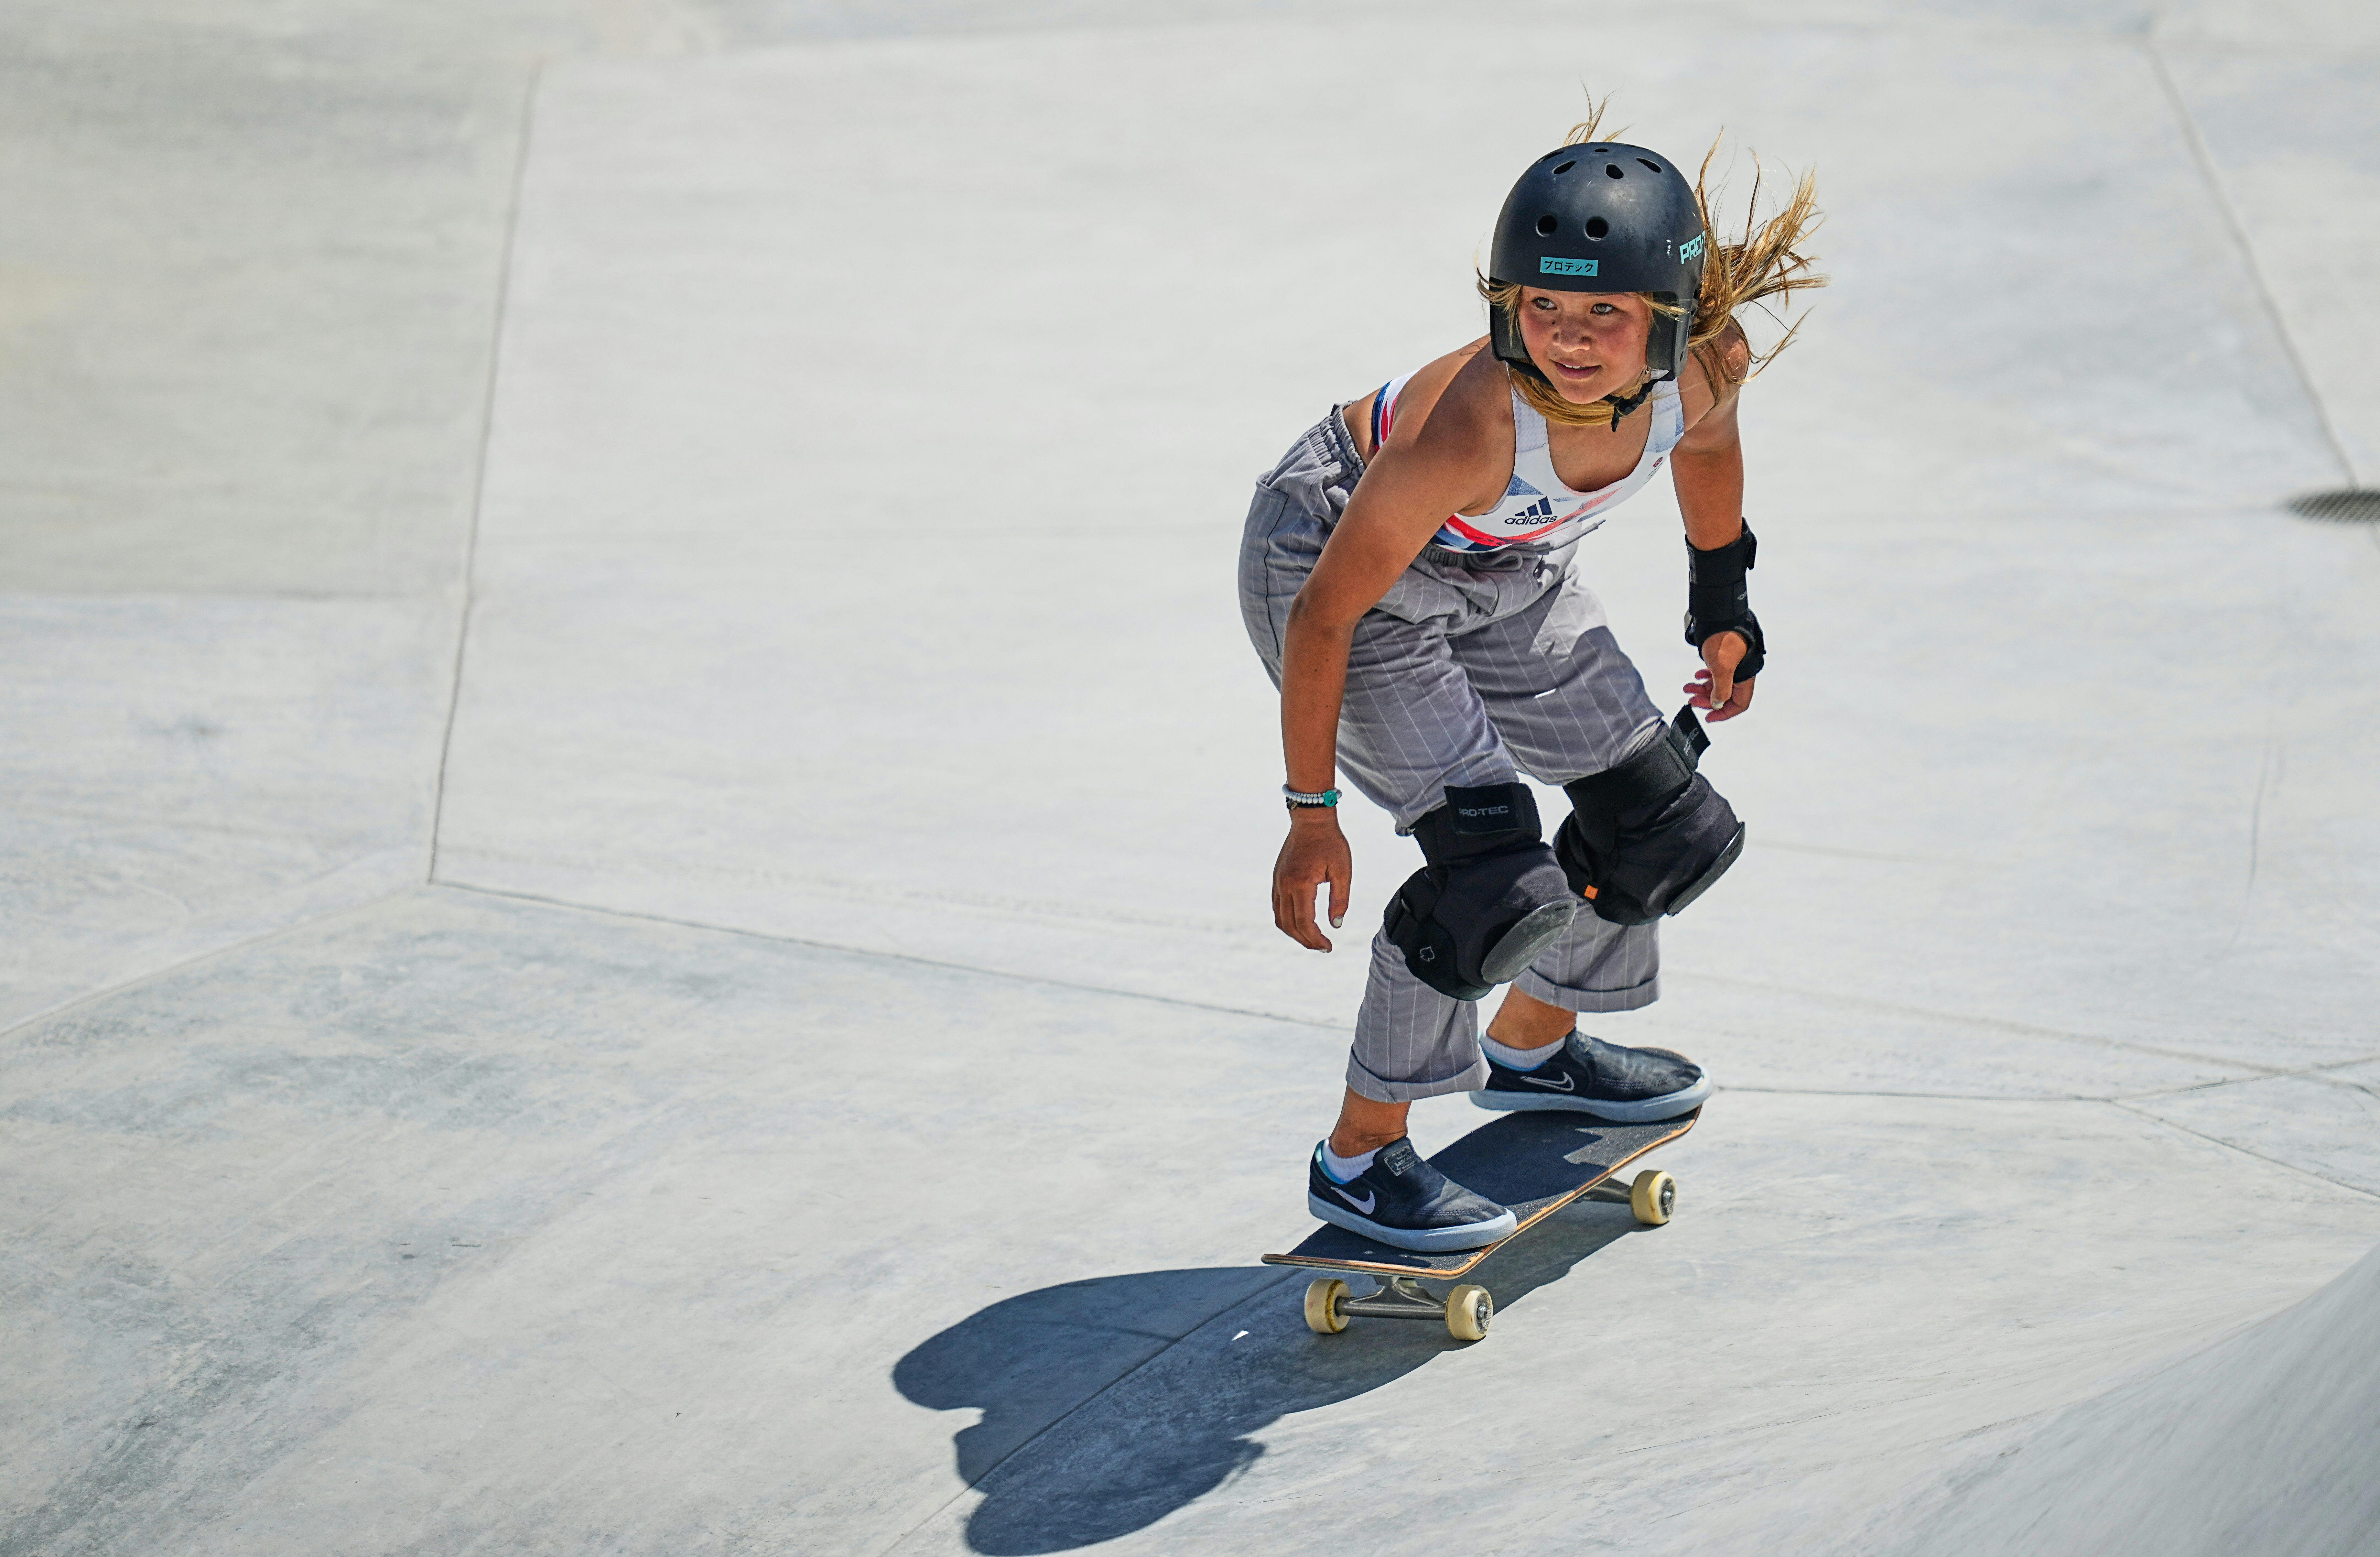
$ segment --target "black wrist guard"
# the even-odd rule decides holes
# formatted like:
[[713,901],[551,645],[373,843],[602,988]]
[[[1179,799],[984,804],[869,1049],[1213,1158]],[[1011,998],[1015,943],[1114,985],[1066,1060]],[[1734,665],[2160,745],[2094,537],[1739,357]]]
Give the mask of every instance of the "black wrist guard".
[[1732,631],[1743,638],[1749,648],[1733,673],[1738,681],[1758,675],[1765,665],[1765,641],[1757,620],[1749,606],[1745,574],[1754,565],[1757,542],[1747,523],[1735,542],[1706,551],[1688,544],[1690,569],[1689,601],[1684,621],[1684,637],[1689,645],[1700,649],[1706,639],[1721,631]]

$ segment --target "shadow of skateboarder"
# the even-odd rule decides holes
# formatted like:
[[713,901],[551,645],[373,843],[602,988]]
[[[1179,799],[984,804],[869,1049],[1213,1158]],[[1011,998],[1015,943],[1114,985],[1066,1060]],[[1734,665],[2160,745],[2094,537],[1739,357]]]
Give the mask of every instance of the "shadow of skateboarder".
[[[1307,1272],[1240,1266],[1144,1271],[1076,1281],[1005,1298],[918,1344],[896,1364],[892,1379],[905,1399],[932,1409],[979,1408],[980,1419],[954,1434],[957,1474],[982,1496],[965,1525],[971,1549],[1002,1555],[1069,1551],[1140,1530],[1221,1486],[1267,1453],[1256,1435],[1283,1417],[1363,1395],[1463,1346],[1436,1325],[1382,1325],[1326,1338],[1307,1331],[1298,1310]],[[1494,1271],[1500,1309],[1509,1307],[1638,1226],[1624,1207],[1583,1203],[1561,1211],[1536,1238],[1499,1255]]]

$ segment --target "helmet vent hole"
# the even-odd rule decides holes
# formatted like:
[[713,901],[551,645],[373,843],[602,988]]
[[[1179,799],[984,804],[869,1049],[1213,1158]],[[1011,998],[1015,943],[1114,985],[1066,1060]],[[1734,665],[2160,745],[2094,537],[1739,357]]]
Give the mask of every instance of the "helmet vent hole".
[[1625,178],[1624,170],[1617,164],[1608,164],[1605,167],[1605,171],[1608,176],[1614,179]]
[[1605,219],[1597,215],[1590,219],[1585,225],[1585,230],[1590,238],[1599,239],[1605,237],[1609,230],[1609,223]]
[[1558,221],[1554,215],[1548,213],[1540,216],[1536,225],[1536,229],[1540,236],[1550,236],[1557,230]]
[[1662,171],[1660,165],[1642,157],[1636,159],[1641,165],[1657,174]]
[[1563,174],[1571,170],[1575,164],[1575,159],[1560,164],[1552,169],[1552,173],[1557,176]]

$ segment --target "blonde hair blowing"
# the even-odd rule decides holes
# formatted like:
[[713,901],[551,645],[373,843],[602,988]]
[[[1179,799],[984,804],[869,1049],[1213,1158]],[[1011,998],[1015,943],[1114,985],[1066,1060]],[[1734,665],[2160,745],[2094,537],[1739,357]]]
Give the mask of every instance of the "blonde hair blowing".
[[[1755,158],[1754,185],[1745,203],[1743,236],[1738,241],[1720,240],[1712,218],[1707,176],[1721,142],[1716,139],[1697,172],[1694,192],[1705,233],[1707,258],[1702,274],[1689,349],[1716,384],[1738,385],[1761,371],[1792,342],[1801,325],[1797,319],[1770,350],[1751,356],[1741,373],[1731,371],[1717,343],[1742,309],[1775,300],[1787,304],[1795,293],[1826,286],[1828,278],[1815,271],[1813,258],[1801,248],[1824,221],[1815,201],[1814,174],[1803,173],[1784,208],[1763,222],[1757,216],[1762,182]],[[1607,398],[1583,405],[1565,399],[1534,365],[1507,364],[1519,394],[1546,419],[1567,425],[1606,427],[1612,425],[1614,407]],[[1476,277],[1479,294],[1516,325],[1522,286],[1494,283],[1483,274]],[[1568,132],[1565,146],[1610,138],[1597,133],[1607,103],[1590,104],[1590,116]],[[1683,311],[1682,306],[1636,293],[1655,312],[1673,319]],[[1645,383],[1649,369],[1630,386],[1629,394]]]

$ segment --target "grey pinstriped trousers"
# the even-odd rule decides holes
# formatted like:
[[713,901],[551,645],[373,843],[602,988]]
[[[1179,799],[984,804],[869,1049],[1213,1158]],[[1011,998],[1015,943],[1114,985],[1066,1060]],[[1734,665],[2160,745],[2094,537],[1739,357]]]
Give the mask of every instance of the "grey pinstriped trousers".
[[[1401,832],[1445,800],[1443,787],[1512,782],[1519,772],[1555,785],[1609,768],[1656,733],[1662,718],[1605,622],[1602,607],[1570,567],[1575,541],[1561,548],[1468,554],[1427,548],[1355,628],[1338,739],[1338,763],[1348,783],[1393,815]],[[1337,407],[1258,480],[1244,535],[1239,575],[1241,607],[1253,643],[1278,687],[1288,612],[1364,469]],[[1449,998],[1417,980],[1382,931],[1372,937],[1368,979],[1350,1057],[1346,1084],[1363,1096],[1389,1102],[1478,1089],[1488,1075],[1478,1044],[1477,1004]],[[1516,987],[1551,1004],[1584,1013],[1635,1009],[1658,999],[1657,927],[1621,927],[1586,912],[1516,980]]]

